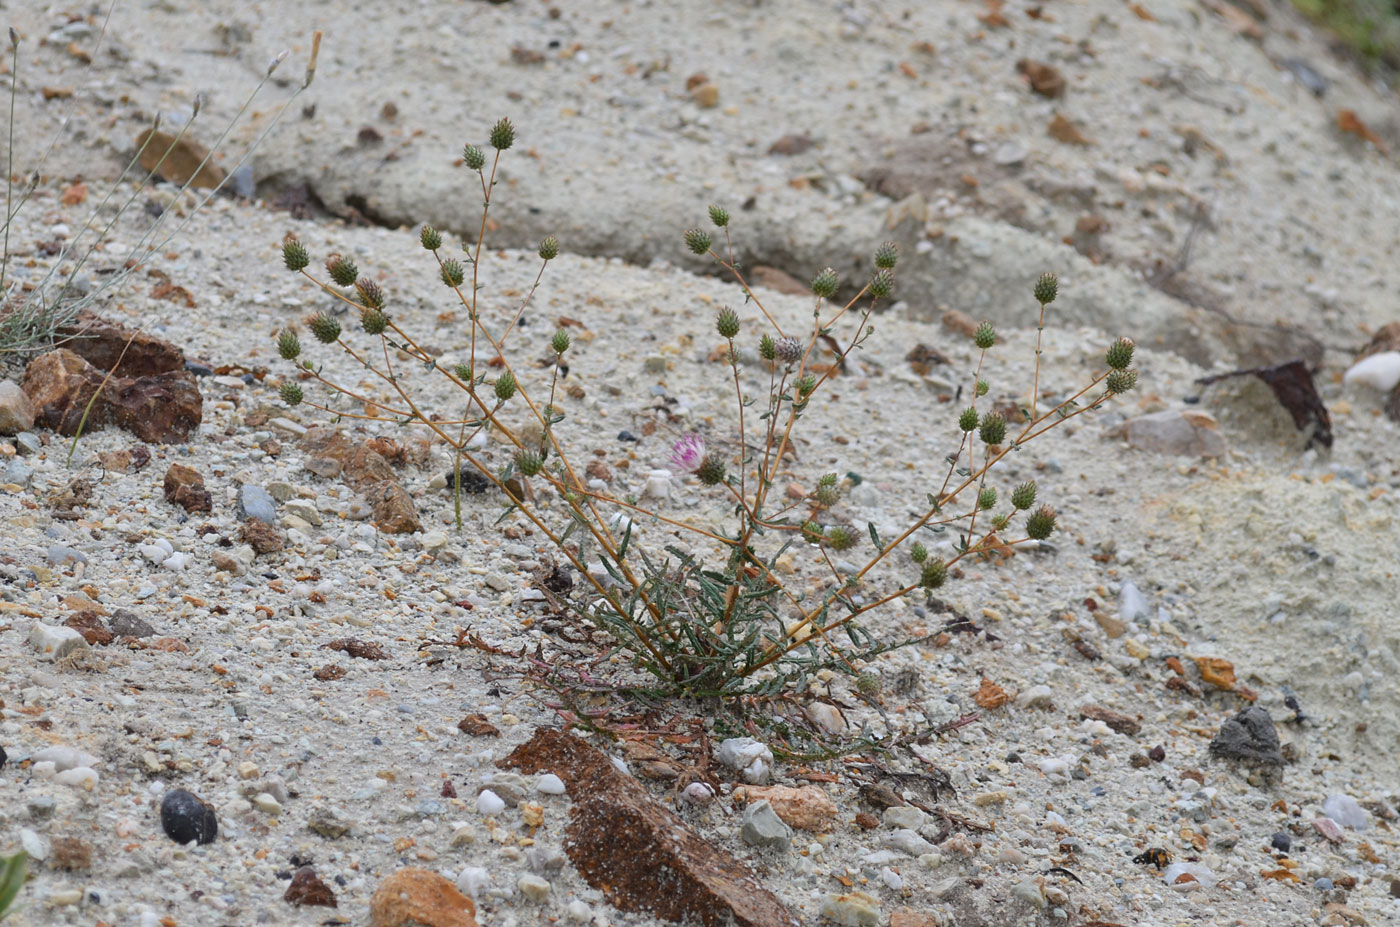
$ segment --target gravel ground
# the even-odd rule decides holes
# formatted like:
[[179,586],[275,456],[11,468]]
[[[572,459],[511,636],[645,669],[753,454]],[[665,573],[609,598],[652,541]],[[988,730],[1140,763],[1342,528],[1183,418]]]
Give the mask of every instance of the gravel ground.
[[[154,446],[144,469],[109,465],[134,439],[113,429],[83,437],[70,468],[63,439],[47,434],[39,453],[5,459],[0,600],[0,848],[39,851],[16,924],[367,923],[368,898],[385,876],[407,863],[440,871],[477,898],[480,923],[507,925],[562,918],[610,925],[650,922],[610,907],[561,856],[568,797],[539,794],[544,823],[530,834],[521,807],[480,814],[476,791],[500,773],[493,763],[558,716],[503,657],[450,644],[465,629],[493,648],[568,651],[536,588],[553,552],[488,494],[467,497],[465,531],[454,530],[444,451],[399,472],[425,523],[417,534],[381,534],[350,487],[310,472],[297,432],[325,419],[278,403],[275,332],[329,303],[280,267],[277,242],[294,231],[315,255],[350,253],[390,294],[397,321],[450,359],[463,359],[462,325],[411,229],[367,228],[219,199],[153,265],[191,293],[193,307],[154,297],[159,280],[139,276],[102,307],[104,315],[174,342],[195,362],[228,371],[200,378],[205,422],[189,445]],[[1385,923],[1397,917],[1397,636],[1394,609],[1400,440],[1377,395],[1339,382],[1349,355],[1333,351],[1318,384],[1337,435],[1331,452],[1305,451],[1266,391],[1242,384],[1201,388],[1202,357],[1148,342],[1140,349],[1141,388],[1119,405],[1043,437],[998,475],[1002,491],[1031,476],[1062,514],[1052,545],[967,570],[936,602],[903,601],[873,615],[868,627],[881,639],[935,632],[957,618],[979,626],[873,660],[879,694],[860,694],[843,675],[819,680],[781,711],[825,719],[841,739],[979,718],[886,761],[897,772],[945,771],[957,793],[940,806],[991,831],[962,827],[933,847],[941,822],[874,806],[855,782],[865,772],[838,762],[779,762],[774,781],[799,786],[815,774],[839,810],[830,834],[797,834],[791,850],[748,846],[733,796],[683,813],[705,838],[745,859],[804,922],[817,923],[830,894],[864,891],[881,925],[905,907],[943,923]],[[649,266],[567,253],[551,264],[515,341],[520,357],[540,356],[559,316],[575,320],[564,433],[580,459],[601,452],[617,492],[643,494],[678,433],[696,429],[721,448],[733,433],[725,368],[710,361],[715,308],[744,301],[678,245],[711,190],[676,214],[661,193]],[[958,403],[941,400],[973,377],[975,352],[936,321],[939,302],[910,285],[824,402],[808,414],[791,480],[808,485],[825,471],[860,475],[839,512],[888,536],[923,498],[953,434]],[[1045,330],[1042,384],[1060,393],[1083,383],[1117,334],[1136,335],[1142,281],[986,212],[965,220],[1000,245],[985,261],[1001,276],[1004,342],[994,351],[993,398],[1016,398],[1030,381],[1035,335],[1030,283],[1042,269],[1062,270],[1063,287]],[[1365,274],[1334,274],[1256,245],[1283,224],[1267,220],[1198,254],[1206,280],[1240,264],[1245,292],[1269,278],[1338,293],[1336,320],[1307,301],[1259,301],[1325,340],[1357,341],[1394,315],[1383,249],[1395,236],[1329,219],[1315,185],[1266,185],[1241,157],[1238,202],[1303,215]],[[1302,94],[1233,114],[1244,133],[1311,132],[1292,153],[1300,176],[1341,170],[1376,221],[1395,222],[1378,188],[1395,184],[1395,168],[1375,152],[1348,153]],[[1208,755],[1211,737],[1248,702],[1203,680],[1195,658],[1224,659],[1275,720],[1287,761],[1275,779]],[[1213,460],[1157,454],[1109,436],[1125,420],[1170,409],[1211,412],[1230,450]],[[72,175],[46,179],[12,230],[13,275],[32,280],[49,261],[40,244],[81,227],[88,207],[60,203]],[[150,625],[150,635],[48,662],[30,643],[31,628],[86,610]],[[239,486],[267,489],[290,543],[239,576],[214,561],[237,550]],[[176,787],[212,802],[221,832],[211,845],[179,847],[162,832],[158,802]],[[499,318],[529,289],[539,262],[530,254],[504,250],[484,264],[488,312]],[[1201,7],[1153,10],[1169,39],[1211,60],[1225,31]],[[172,462],[199,470],[213,496],[213,512],[191,515],[163,500],[161,482]],[[723,507],[694,481],[675,480],[659,506],[673,518],[713,524]],[[340,899],[334,912],[283,901],[292,871],[308,859]],[[715,34],[753,36],[786,5],[725,6]],[[1176,885],[1133,858],[1154,847],[1207,868],[1194,885]],[[989,46],[945,39],[934,60],[967,83]],[[1108,15],[1125,31],[1153,27],[1122,7],[1054,7],[1062,28]],[[524,171],[504,190],[503,235],[538,231],[513,211],[541,178]],[[519,3],[474,15],[527,38],[546,13]],[[91,274],[119,265],[147,219],[124,217]],[[832,203],[787,213],[802,247],[833,242],[819,227]],[[118,37],[153,59],[158,48],[136,38],[168,14],[129,9]],[[771,293],[763,301],[787,325],[808,317],[808,300]],[[1315,57],[1335,89],[1382,101],[1339,66]],[[949,360],[921,376],[905,358],[915,343],[942,350]],[[1095,129],[1124,125],[1119,104],[1081,102]],[[388,660],[360,659],[324,646],[349,637],[383,648]],[[847,216],[881,218],[891,202],[852,191]],[[1123,38],[1097,40],[1109,69],[1142,53]],[[81,478],[92,495],[67,518],[52,499]],[[364,375],[345,359],[318,352],[330,374],[356,385]],[[1080,717],[1086,703],[1124,714],[1137,730]],[[972,5],[948,5],[958,36],[978,29]],[[622,185],[579,175],[580,196],[606,198]],[[395,426],[344,422],[351,435],[404,437]],[[1333,843],[1314,825],[1325,806],[1345,826]],[[480,713],[501,736],[467,735],[457,723]],[[974,700],[987,679],[1011,698],[993,709]],[[1270,32],[1265,42],[1319,49],[1316,38]],[[599,234],[628,235],[625,211],[598,221]],[[1090,291],[1115,314],[1085,313],[1078,296]],[[988,315],[981,299],[948,296],[951,307]],[[119,78],[175,95],[169,78]],[[884,782],[927,802],[920,779]],[[734,179],[687,159],[688,177]],[[1274,104],[1314,123],[1271,122]],[[418,143],[455,153],[457,138]],[[715,731],[741,721],[713,710]],[[733,151],[732,138],[693,143]],[[640,256],[624,236],[614,254]],[[550,883],[538,899],[527,873]],[[758,236],[736,212],[736,234]],[[885,819],[867,832],[856,814]]]

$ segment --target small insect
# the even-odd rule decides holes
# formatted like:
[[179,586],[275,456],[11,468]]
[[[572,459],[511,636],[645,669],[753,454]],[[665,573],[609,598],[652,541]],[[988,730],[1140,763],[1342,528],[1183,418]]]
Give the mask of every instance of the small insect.
[[1134,858],[1133,862],[1140,865],[1153,865],[1160,871],[1172,861],[1172,854],[1167,850],[1160,848],[1150,848]]

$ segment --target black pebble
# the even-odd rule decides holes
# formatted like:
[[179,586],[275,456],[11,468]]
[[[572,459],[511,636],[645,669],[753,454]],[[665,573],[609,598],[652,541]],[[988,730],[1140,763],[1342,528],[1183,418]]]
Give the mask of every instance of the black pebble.
[[183,845],[195,841],[202,845],[213,842],[218,832],[217,820],[213,807],[188,791],[178,789],[167,793],[161,804],[161,823],[166,834],[173,840]]
[[0,768],[3,768],[7,760],[7,753],[1,745],[0,747]]
[[377,736],[372,738],[372,744],[380,747],[383,743],[381,739]]
[[[469,494],[478,494],[486,492],[492,485],[489,479],[474,469],[461,469],[462,490]],[[456,474],[450,470],[446,475],[446,488],[450,490],[454,489],[456,484]]]
[[618,434],[617,439],[622,442],[637,442],[639,439],[634,435],[628,431],[623,430]]
[[1163,762],[1165,759],[1165,748],[1161,745],[1157,745],[1150,749],[1148,753],[1148,758],[1155,762]]
[[198,377],[204,377],[211,376],[213,372],[212,368],[207,365],[193,362],[186,362],[185,369],[190,373]]
[[1277,832],[1272,835],[1271,842],[1272,847],[1280,852],[1286,853],[1290,851],[1291,847],[1291,839],[1288,834],[1281,832]]

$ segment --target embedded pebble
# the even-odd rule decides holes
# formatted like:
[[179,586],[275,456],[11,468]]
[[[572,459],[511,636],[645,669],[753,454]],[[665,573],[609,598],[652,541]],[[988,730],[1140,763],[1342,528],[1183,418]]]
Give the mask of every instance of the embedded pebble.
[[483,815],[492,815],[502,813],[506,807],[506,802],[492,790],[486,789],[478,794],[476,806],[479,813]]
[[1326,816],[1341,826],[1357,831],[1367,830],[1369,818],[1367,813],[1353,797],[1343,794],[1335,794],[1330,796],[1323,802],[1322,809]]
[[218,833],[218,822],[213,807],[192,793],[182,789],[176,789],[167,793],[161,802],[160,813],[162,828],[171,839],[180,844],[195,842],[202,844],[212,843]]
[[536,789],[543,794],[552,795],[562,795],[566,793],[566,789],[565,784],[561,778],[551,773],[547,773],[540,776],[536,783]]
[[535,875],[527,873],[518,878],[517,886],[525,898],[534,903],[540,904],[548,900],[551,888],[550,882]]

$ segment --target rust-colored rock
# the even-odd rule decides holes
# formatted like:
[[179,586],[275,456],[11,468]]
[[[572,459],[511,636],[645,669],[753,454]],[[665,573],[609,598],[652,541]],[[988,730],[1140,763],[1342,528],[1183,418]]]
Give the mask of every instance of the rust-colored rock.
[[64,620],[64,625],[78,631],[84,638],[89,645],[93,646],[110,644],[115,638],[114,633],[104,626],[100,618],[94,611],[81,611]]
[[49,861],[53,868],[66,871],[87,870],[91,868],[92,854],[92,846],[80,838],[67,836],[51,837],[51,855]]
[[475,904],[442,875],[420,868],[408,867],[396,871],[382,882],[373,895],[370,904],[370,927],[476,927]]
[[1011,701],[1011,695],[1004,689],[989,679],[983,678],[980,683],[979,688],[974,695],[974,701],[979,707],[989,710],[999,708]]
[[212,508],[212,497],[205,487],[202,475],[193,468],[176,463],[170,465],[164,479],[163,490],[166,501],[181,506],[190,512],[210,512]]
[[469,736],[490,736],[495,737],[500,735],[500,731],[482,714],[472,714],[463,718],[458,724],[458,729]]
[[912,908],[902,907],[891,912],[889,923],[889,927],[939,927],[940,921],[932,915]]
[[343,477],[345,482],[354,488],[362,491],[379,483],[396,481],[397,477],[392,466],[386,458],[375,450],[367,442],[355,448],[344,464]]
[[279,529],[270,526],[258,519],[250,519],[241,524],[239,531],[239,538],[241,542],[250,545],[257,554],[266,554],[281,551],[285,546],[285,537]]
[[825,832],[831,828],[837,814],[837,808],[823,789],[814,784],[798,788],[779,786],[746,786],[735,792],[735,799],[746,802],[768,801],[780,819],[793,828],[814,832]]
[[1028,85],[1035,93],[1048,98],[1056,98],[1062,95],[1066,87],[1066,82],[1062,74],[1054,67],[1046,63],[1028,59],[1020,59],[1017,63],[1017,70],[1022,74]]
[[59,349],[39,356],[29,364],[22,386],[37,408],[36,423],[67,436],[76,434],[89,402],[100,388],[102,392],[88,414],[86,430],[91,431],[109,424],[120,427],[151,443],[184,442],[202,421],[202,399],[193,376],[183,370],[133,378],[114,376],[103,385],[105,373],[69,349]]
[[337,460],[343,465],[349,460],[355,449],[355,444],[338,429],[324,425],[317,425],[309,428],[299,441],[299,447],[311,457]]
[[412,533],[421,530],[422,526],[411,498],[406,490],[396,482],[386,481],[374,485],[366,494],[373,511],[372,520],[380,530],[392,534]]
[[57,335],[63,339],[62,346],[83,358],[102,372],[113,371],[117,376],[135,378],[184,371],[186,361],[182,350],[168,341],[106,321],[86,310],[78,315],[71,324],[58,330]]
[[296,906],[309,906],[338,907],[337,899],[332,889],[319,878],[311,866],[303,866],[296,871],[284,895],[284,900]]
[[731,923],[761,927],[796,927],[800,921],[736,859],[711,845],[650,797],[640,782],[616,770],[607,756],[569,733],[541,730],[498,764],[527,773],[553,772],[565,780],[572,802],[564,849],[582,876],[620,910],[641,912],[670,921],[698,922],[709,927]]
[[144,171],[157,171],[162,178],[177,185],[189,183],[191,187],[213,189],[224,179],[225,171],[209,157],[210,152],[187,134],[177,136],[153,129],[146,129],[136,137],[135,144],[140,152],[140,165]]
[[1130,736],[1138,733],[1141,727],[1138,721],[1129,715],[1094,704],[1086,704],[1080,708],[1080,718],[1100,721],[1116,732]]
[[808,295],[810,291],[809,287],[793,276],[780,269],[764,265],[755,265],[749,272],[749,281],[751,285],[764,287],[782,293],[793,295]]

